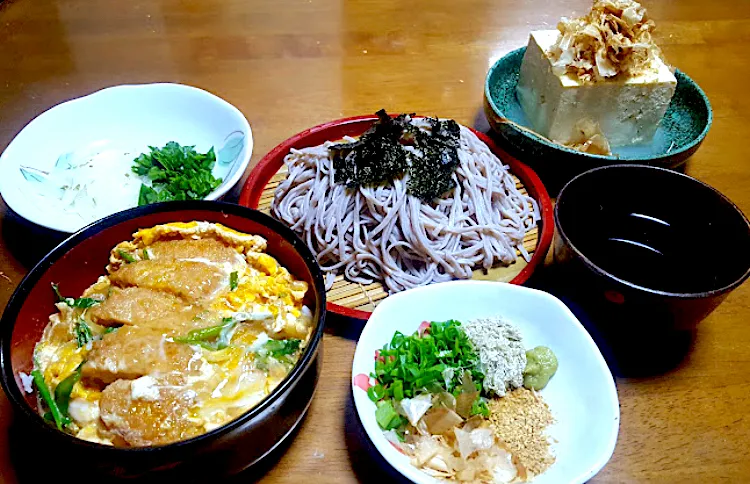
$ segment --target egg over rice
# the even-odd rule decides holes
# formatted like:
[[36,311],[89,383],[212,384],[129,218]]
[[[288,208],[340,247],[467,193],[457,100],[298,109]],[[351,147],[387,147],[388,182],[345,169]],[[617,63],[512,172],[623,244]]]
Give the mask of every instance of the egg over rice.
[[123,447],[162,445],[191,438],[226,424],[247,411],[269,394],[293,368],[310,338],[313,324],[311,311],[302,304],[308,284],[296,279],[267,252],[265,239],[206,222],[164,224],[135,232],[133,240],[120,243],[112,250],[106,272],[77,299],[62,297],[34,351],[36,378],[43,377],[49,398],[39,393],[39,410],[46,418],[68,433],[89,441]]

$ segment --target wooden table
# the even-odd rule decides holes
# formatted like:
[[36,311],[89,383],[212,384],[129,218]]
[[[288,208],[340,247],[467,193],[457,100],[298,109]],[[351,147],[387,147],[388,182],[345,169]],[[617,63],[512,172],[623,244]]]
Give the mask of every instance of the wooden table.
[[[471,125],[481,111],[483,81],[487,68],[506,52],[525,44],[529,30],[554,27],[559,17],[588,9],[587,0],[412,0],[266,0],[158,0],[152,1],[60,0],[0,0],[0,149],[31,119],[54,104],[115,84],[171,81],[199,86],[222,96],[243,111],[252,125],[256,141],[254,162],[283,139],[305,128],[335,118],[373,112],[384,106],[390,111],[438,114]],[[695,347],[678,369],[656,378],[617,380],[622,412],[620,436],[613,459],[592,482],[744,482],[750,480],[750,383],[750,283],[734,292],[699,328]],[[719,189],[750,214],[750,164],[746,149],[750,133],[750,62],[750,1],[652,0],[648,11],[658,24],[658,39],[669,61],[693,77],[709,95],[715,114],[713,127],[687,172]],[[268,482],[389,482],[393,476],[371,452],[352,406],[349,387],[351,362],[360,325],[332,318],[325,339],[324,373],[309,415],[291,445],[252,476]],[[1,204],[3,238],[0,242],[0,303],[3,307],[36,255],[28,250],[9,250],[8,238],[21,238],[26,249],[44,244],[21,231]],[[18,481],[8,454],[9,405],[3,394],[0,398],[0,481],[8,483]],[[720,250],[720,240],[715,247],[695,248],[704,254]]]

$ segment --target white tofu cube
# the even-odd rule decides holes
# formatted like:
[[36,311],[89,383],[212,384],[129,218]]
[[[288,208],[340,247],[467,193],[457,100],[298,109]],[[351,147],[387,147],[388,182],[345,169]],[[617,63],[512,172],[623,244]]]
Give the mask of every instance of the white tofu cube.
[[565,73],[559,75],[554,72],[551,61],[546,54],[556,42],[559,32],[555,30],[531,31],[529,43],[521,66],[517,90],[517,96],[531,126],[538,133],[552,140],[565,144],[575,140],[575,127],[578,122],[586,119],[597,123],[612,147],[647,143],[651,140],[668,107],[676,87],[676,79],[666,64],[657,59],[647,74],[623,79],[602,80],[586,83],[581,82],[573,75]]

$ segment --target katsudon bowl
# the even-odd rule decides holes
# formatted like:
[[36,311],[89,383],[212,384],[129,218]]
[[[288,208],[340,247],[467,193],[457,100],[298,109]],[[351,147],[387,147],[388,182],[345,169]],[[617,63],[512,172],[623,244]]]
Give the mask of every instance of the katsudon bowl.
[[[101,220],[81,230],[63,242],[34,267],[17,288],[3,314],[0,336],[2,384],[15,414],[11,434],[15,465],[20,477],[22,473],[36,481],[46,473],[52,476],[73,475],[86,481],[126,479],[187,482],[235,474],[259,462],[287,439],[300,424],[311,402],[318,380],[321,362],[321,348],[326,304],[322,275],[313,255],[291,230],[269,216],[248,208],[219,202],[187,201],[156,204],[124,211]],[[59,430],[39,415],[36,394],[30,392],[19,374],[32,372],[34,346],[41,336],[51,314],[56,313],[55,298],[50,286],[54,282],[65,288],[65,293],[79,295],[105,272],[112,248],[122,241],[131,240],[137,230],[167,223],[191,221],[218,223],[233,230],[263,236],[267,241],[267,251],[296,278],[307,282],[308,289],[303,302],[312,312],[312,330],[307,344],[296,363],[285,377],[264,399],[235,419],[217,428],[187,440],[150,447],[116,447],[86,441]]]

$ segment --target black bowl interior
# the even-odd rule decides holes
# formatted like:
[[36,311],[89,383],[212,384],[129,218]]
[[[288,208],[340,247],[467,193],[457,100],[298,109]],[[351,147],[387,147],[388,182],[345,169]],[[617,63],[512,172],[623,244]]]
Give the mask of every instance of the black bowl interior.
[[644,166],[616,165],[589,171],[571,180],[562,190],[557,200],[556,221],[559,233],[591,268],[628,284],[656,292],[684,295],[702,295],[729,290],[744,281],[750,273],[750,224],[740,210],[716,190],[688,176],[663,169]]
[[[322,337],[325,312],[325,292],[321,273],[314,257],[304,243],[289,229],[265,214],[248,208],[226,203],[198,201],[164,203],[131,209],[108,217],[83,229],[63,242],[34,267],[15,291],[3,315],[0,333],[2,377],[3,386],[16,410],[21,411],[38,423],[40,427],[58,433],[39,416],[32,418],[36,413],[36,399],[34,395],[23,392],[18,372],[31,373],[33,347],[41,336],[50,315],[56,311],[54,296],[49,284],[56,282],[65,294],[79,294],[105,272],[110,250],[120,241],[129,240],[138,229],[171,222],[207,221],[221,224],[238,231],[260,235],[267,239],[267,253],[273,256],[295,276],[310,285],[304,303],[310,308],[317,323],[305,352],[287,377],[267,398],[240,417],[222,427],[189,440],[167,445],[160,448],[177,448],[195,443],[231,429],[252,418],[274,402],[275,396],[283,392],[314,357]],[[154,448],[111,448],[87,442],[62,434],[71,444],[98,447],[103,451],[138,452]]]

